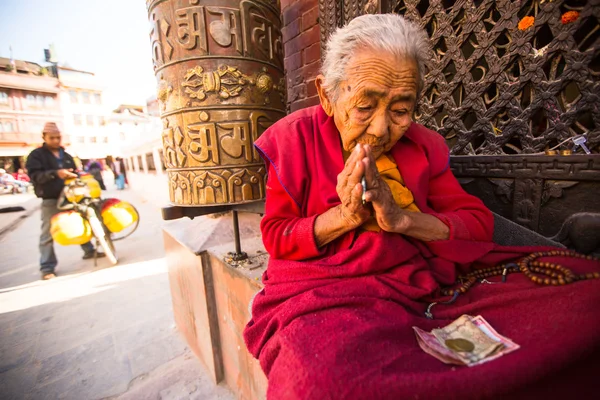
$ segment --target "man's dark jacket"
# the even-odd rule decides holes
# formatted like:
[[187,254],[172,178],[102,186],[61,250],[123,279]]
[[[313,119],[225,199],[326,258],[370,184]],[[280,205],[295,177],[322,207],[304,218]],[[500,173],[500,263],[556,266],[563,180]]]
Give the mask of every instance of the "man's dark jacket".
[[34,186],[36,196],[43,199],[58,199],[64,186],[64,181],[58,177],[57,170],[62,169],[71,169],[75,170],[76,166],[72,156],[66,153],[62,147],[62,168],[59,164],[59,160],[45,145],[32,151],[28,157],[26,165],[27,171]]

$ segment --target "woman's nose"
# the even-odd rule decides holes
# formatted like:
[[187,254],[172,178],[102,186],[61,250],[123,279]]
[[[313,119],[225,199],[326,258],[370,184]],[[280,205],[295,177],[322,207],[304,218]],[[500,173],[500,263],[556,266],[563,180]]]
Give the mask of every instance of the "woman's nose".
[[388,136],[389,132],[389,119],[386,112],[381,112],[374,116],[372,120],[367,133],[379,137],[384,137]]

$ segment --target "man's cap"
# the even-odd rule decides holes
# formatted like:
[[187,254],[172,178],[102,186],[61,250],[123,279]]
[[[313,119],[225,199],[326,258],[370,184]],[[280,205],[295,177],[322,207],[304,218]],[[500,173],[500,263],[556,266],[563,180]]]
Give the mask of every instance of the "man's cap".
[[60,133],[60,131],[58,127],[55,122],[47,122],[44,126],[42,133],[44,134],[49,133]]

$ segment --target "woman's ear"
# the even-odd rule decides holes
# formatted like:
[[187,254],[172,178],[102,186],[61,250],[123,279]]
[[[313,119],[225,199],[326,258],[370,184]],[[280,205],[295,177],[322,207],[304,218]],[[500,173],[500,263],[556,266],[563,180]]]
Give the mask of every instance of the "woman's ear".
[[333,114],[333,106],[329,98],[324,86],[324,75],[318,75],[315,81],[315,84],[321,105],[327,115],[331,117]]

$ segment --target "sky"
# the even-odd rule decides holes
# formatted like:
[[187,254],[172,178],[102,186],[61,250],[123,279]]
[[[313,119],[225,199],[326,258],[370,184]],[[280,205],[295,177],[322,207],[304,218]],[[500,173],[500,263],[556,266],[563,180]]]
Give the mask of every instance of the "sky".
[[0,57],[10,57],[9,47],[12,46],[14,59],[36,62],[44,65],[44,49],[53,43],[60,64],[95,73],[105,89],[103,97],[106,107],[115,108],[120,104],[134,104],[145,105],[147,98],[155,94],[156,82],[152,66],[148,19],[144,0],[0,0]]

